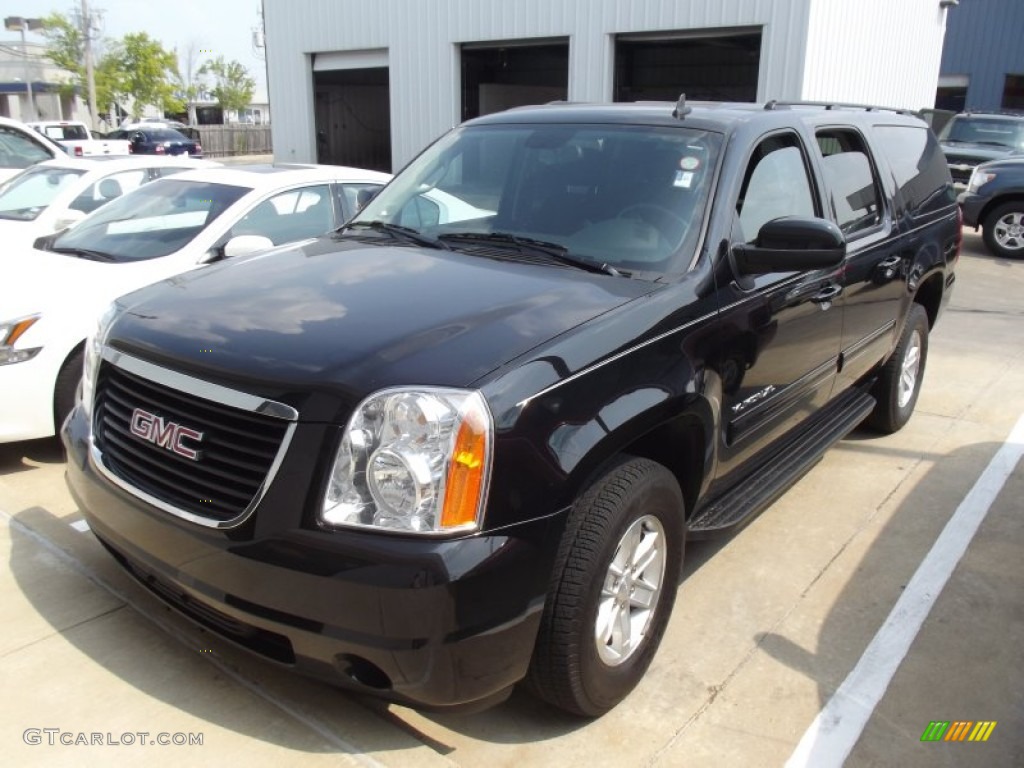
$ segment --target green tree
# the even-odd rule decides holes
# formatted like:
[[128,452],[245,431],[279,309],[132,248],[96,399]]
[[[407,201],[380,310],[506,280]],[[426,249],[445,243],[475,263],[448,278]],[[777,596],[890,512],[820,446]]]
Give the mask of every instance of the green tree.
[[138,118],[146,105],[152,105],[164,111],[180,112],[185,104],[176,94],[175,83],[178,77],[176,55],[172,52],[165,50],[161,44],[144,33],[131,33],[124,36],[111,53],[119,59],[121,70],[123,93],[133,98],[132,115]]
[[52,13],[42,19],[43,25],[40,32],[47,41],[47,56],[55,65],[68,72],[78,79],[84,78],[84,40],[80,30],[71,20],[59,13]]
[[[59,13],[53,13],[44,18],[41,33],[47,40],[47,57],[57,66],[68,73],[69,77],[62,85],[61,91],[68,94],[78,93],[88,102],[88,91],[84,61],[84,38],[80,28],[71,20]],[[93,47],[98,54],[94,70],[96,86],[98,112],[105,112],[124,98],[125,93],[123,72],[117,46],[108,42],[105,47],[101,42]]]
[[200,74],[213,76],[216,84],[210,91],[214,98],[224,110],[240,111],[246,108],[251,102],[255,89],[255,81],[246,68],[236,60],[226,61],[222,55],[215,59],[207,61],[200,70]]

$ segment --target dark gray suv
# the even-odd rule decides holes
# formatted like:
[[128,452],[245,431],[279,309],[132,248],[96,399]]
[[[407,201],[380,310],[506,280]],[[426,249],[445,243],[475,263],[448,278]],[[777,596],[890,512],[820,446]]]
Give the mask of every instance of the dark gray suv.
[[981,164],[974,170],[967,188],[958,198],[963,211],[964,225],[982,229],[984,242],[989,250],[995,255],[1006,258],[1024,258],[1024,157],[1000,160]]
[[1012,154],[1024,152],[1024,114],[982,113],[967,112],[956,115],[940,129],[938,137],[949,166],[954,185],[958,192],[964,191],[976,166],[985,162],[1003,158]]

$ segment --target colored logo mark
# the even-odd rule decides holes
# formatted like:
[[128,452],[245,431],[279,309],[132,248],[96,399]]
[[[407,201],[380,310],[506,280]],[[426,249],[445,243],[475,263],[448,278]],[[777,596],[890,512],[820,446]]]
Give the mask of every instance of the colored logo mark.
[[931,721],[924,731],[920,740],[929,742],[942,741],[971,741],[980,742],[987,741],[995,728],[997,721]]

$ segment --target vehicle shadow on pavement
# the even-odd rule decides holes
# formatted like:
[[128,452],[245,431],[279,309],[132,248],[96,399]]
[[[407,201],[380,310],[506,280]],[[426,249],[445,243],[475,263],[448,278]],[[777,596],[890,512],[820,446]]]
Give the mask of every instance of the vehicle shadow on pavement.
[[57,437],[43,439],[8,443],[0,443],[0,477],[31,470],[38,465],[63,463],[65,459],[62,444]]
[[[1024,497],[1024,464],[1018,464],[930,611],[850,756],[850,765],[928,766],[950,764],[1020,765],[1024,742],[1019,733],[1003,730],[1004,744],[952,745],[966,749],[986,749],[985,754],[940,754],[920,740],[924,729],[934,720],[990,720],[1009,723],[1018,721],[1023,701],[1020,670],[1024,667],[1024,615],[1020,613],[1019,596],[1024,593],[1024,568],[1019,564],[1024,532],[1019,523],[1020,499]],[[786,627],[754,636],[761,652],[817,684],[820,708],[825,706],[859,660],[960,503],[1001,445],[988,442],[972,443],[945,455],[894,449],[876,435],[857,433],[839,445],[845,450],[893,457],[894,462],[920,457],[933,465],[922,475],[883,526],[840,589],[841,574],[823,575],[818,597],[809,588],[801,597],[810,601],[826,599],[830,590],[837,589],[817,632]]]
[[[27,719],[38,720],[40,711],[46,711],[47,725],[71,731],[152,732],[178,730],[205,731],[207,745],[219,728],[302,752],[331,752],[334,748],[306,727],[275,724],[275,719],[289,719],[240,687],[234,688],[221,672],[179,638],[184,622],[127,576],[103,561],[81,563],[74,536],[82,536],[43,507],[30,507],[14,515],[10,530],[9,568],[18,590],[13,611],[28,642],[5,653],[8,694],[20,703],[13,709]],[[237,670],[231,649],[211,639],[209,653],[219,657],[225,668]],[[200,638],[207,634],[186,624],[184,634]],[[96,710],[96,701],[117,702],[111,710]],[[120,687],[111,676],[137,690],[143,697]],[[58,527],[69,530],[70,536],[62,541]],[[273,669],[265,687],[274,690]],[[179,637],[163,631],[169,623]],[[64,694],[50,692],[68,687],[73,690]],[[18,727],[32,726],[35,722],[15,722]],[[173,709],[162,713],[157,701]],[[315,682],[303,682],[311,688],[321,687]],[[66,560],[57,549],[69,554]]]

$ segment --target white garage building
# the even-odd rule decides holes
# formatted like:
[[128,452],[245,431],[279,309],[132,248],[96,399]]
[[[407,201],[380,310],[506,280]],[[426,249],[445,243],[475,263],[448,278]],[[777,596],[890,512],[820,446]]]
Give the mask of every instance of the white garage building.
[[691,99],[762,101],[770,99],[839,101],[919,108],[933,104],[938,77],[948,0],[264,0],[269,93],[274,107],[273,144],[277,161],[337,163],[390,170],[401,167],[433,139],[462,120],[512,106],[563,99],[575,101],[675,100],[682,91]]

